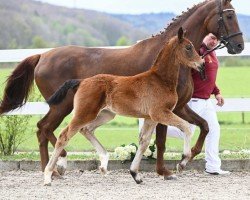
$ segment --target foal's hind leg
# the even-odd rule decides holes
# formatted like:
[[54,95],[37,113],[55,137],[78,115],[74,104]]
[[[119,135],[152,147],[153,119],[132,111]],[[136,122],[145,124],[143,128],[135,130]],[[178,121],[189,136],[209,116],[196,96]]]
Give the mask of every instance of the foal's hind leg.
[[107,173],[107,169],[109,157],[109,154],[97,139],[94,135],[94,133],[95,129],[103,124],[104,124],[111,120],[115,117],[115,114],[107,110],[103,110],[97,117],[94,121],[82,128],[80,132],[88,139],[95,148],[99,156],[101,164],[99,168],[101,172],[101,173],[105,175]]
[[[73,103],[69,104],[62,103],[62,104],[50,108],[49,112],[37,123],[38,128],[37,135],[38,140],[39,144],[40,155],[41,159],[41,164],[42,170],[43,172],[49,160],[48,149],[48,142],[49,140],[54,147],[57,139],[54,134],[53,132],[60,124],[63,120],[65,116],[66,116],[71,112],[72,108],[72,104]],[[65,172],[67,164],[66,156],[67,154],[65,150],[62,150],[59,161],[57,164],[58,171],[61,176]]]
[[60,154],[63,149],[67,144],[70,139],[71,138],[75,135],[80,128],[79,126],[74,127],[71,124],[65,128],[61,133],[56,143],[55,148],[49,161],[44,171],[44,185],[46,186],[50,186],[51,184],[51,177],[55,167],[57,161]]
[[177,171],[179,171],[183,170],[189,160],[190,160],[191,156],[191,151],[190,147],[191,139],[191,132],[189,127],[189,123],[179,117],[170,111],[160,112],[162,111],[156,110],[150,115],[152,119],[152,120],[157,121],[162,124],[174,126],[178,128],[184,132],[185,133],[184,138],[184,152],[183,157],[181,161],[177,166]]
[[61,152],[67,144],[70,139],[85,125],[96,118],[97,112],[93,111],[93,113],[91,114],[81,113],[84,115],[75,115],[69,124],[61,133],[56,143],[55,148],[51,157],[44,171],[44,185],[51,185],[51,176],[54,170],[56,163]]
[[130,168],[130,172],[137,184],[140,184],[142,181],[138,173],[140,163],[143,155],[149,145],[152,134],[157,123],[152,121],[153,120],[145,119],[144,122],[143,126],[140,133],[139,140],[139,147],[137,151],[134,159],[132,163]]

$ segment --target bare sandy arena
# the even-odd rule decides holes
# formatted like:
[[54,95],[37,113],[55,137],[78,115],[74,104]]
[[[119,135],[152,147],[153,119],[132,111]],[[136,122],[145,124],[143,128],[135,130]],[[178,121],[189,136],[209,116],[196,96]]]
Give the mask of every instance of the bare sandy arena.
[[43,176],[42,172],[26,171],[22,171],[0,172],[0,199],[51,199],[71,199],[75,200],[82,199],[86,200],[93,199],[111,200],[112,199],[126,200],[163,199],[216,199],[240,199],[245,200],[250,199],[250,172],[234,172],[226,176],[213,176],[202,173],[204,172],[188,171],[184,172],[182,175],[178,175],[178,180],[165,181],[154,172],[146,172],[142,173],[143,183],[139,185],[136,184],[127,170],[115,170],[117,171],[112,171],[106,176],[100,175],[98,171],[84,171],[86,172],[74,171],[68,172],[64,175],[64,179],[53,180],[52,186],[48,187],[43,186]]

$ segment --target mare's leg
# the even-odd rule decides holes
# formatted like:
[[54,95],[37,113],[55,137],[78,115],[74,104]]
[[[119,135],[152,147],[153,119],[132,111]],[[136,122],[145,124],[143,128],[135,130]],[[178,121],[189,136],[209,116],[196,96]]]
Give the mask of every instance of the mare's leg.
[[115,117],[115,114],[107,110],[102,110],[94,121],[82,128],[80,132],[87,138],[94,147],[99,155],[100,160],[101,164],[99,168],[102,174],[106,174],[107,173],[107,169],[109,157],[109,154],[97,139],[94,135],[94,133],[95,129],[103,124],[104,124],[111,120]]
[[157,159],[156,170],[159,175],[163,175],[165,180],[177,179],[176,178],[176,177],[173,173],[173,172],[169,170],[165,165],[164,167],[164,158],[165,146],[167,131],[167,126],[162,124],[158,124],[156,127],[156,137],[157,155]]
[[[48,142],[49,140],[54,147],[57,140],[53,132],[60,124],[67,115],[71,112],[72,108],[72,103],[66,103],[67,102],[51,107],[48,113],[37,123],[38,128],[37,135],[39,146],[41,161],[41,167],[43,172],[47,164],[49,159],[48,150]],[[61,158],[58,164],[58,172],[62,175],[65,171],[67,162],[66,159],[67,152],[63,149],[60,155],[63,158]]]
[[143,154],[146,150],[149,145],[152,134],[157,123],[152,121],[153,120],[145,119],[144,122],[143,126],[140,133],[139,140],[139,147],[137,151],[134,159],[132,163],[130,168],[130,172],[137,184],[140,184],[142,181],[138,173],[139,167]]
[[191,156],[191,150],[190,146],[191,140],[191,133],[188,122],[182,119],[173,113],[174,112],[169,111],[161,112],[163,111],[156,109],[158,110],[153,111],[151,115],[152,120],[156,121],[162,124],[174,126],[178,128],[185,133],[184,138],[184,152],[183,157],[181,161],[177,166],[177,170],[179,171],[183,169],[186,165],[189,160],[190,160]]
[[198,125],[200,129],[200,133],[197,141],[195,145],[191,150],[192,152],[191,159],[192,159],[201,152],[205,139],[209,131],[209,129],[207,121],[202,118],[187,105],[186,105],[181,109],[179,109],[174,112],[178,115],[178,116],[192,124]]

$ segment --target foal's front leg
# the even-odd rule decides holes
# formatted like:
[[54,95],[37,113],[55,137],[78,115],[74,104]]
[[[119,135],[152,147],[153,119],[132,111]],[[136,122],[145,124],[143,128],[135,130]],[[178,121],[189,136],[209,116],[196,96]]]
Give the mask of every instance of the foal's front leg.
[[143,126],[140,133],[139,140],[139,147],[137,151],[134,159],[132,163],[130,168],[130,172],[137,184],[140,184],[142,181],[138,173],[140,163],[143,155],[149,145],[152,134],[157,123],[152,121],[153,120],[145,119],[144,122]]
[[177,171],[179,171],[183,170],[189,160],[190,160],[191,156],[191,150],[190,146],[191,140],[191,133],[188,122],[182,119],[169,110],[169,111],[162,112],[159,108],[159,110],[157,109],[150,115],[152,119],[152,120],[157,121],[162,124],[174,126],[178,128],[184,132],[185,133],[184,138],[184,152],[183,157],[181,161],[177,166]]

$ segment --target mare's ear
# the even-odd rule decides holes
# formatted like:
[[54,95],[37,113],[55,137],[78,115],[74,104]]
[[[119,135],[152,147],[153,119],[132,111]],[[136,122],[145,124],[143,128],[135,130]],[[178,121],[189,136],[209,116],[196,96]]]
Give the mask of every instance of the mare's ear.
[[178,37],[180,44],[183,40],[184,36],[184,32],[181,26],[178,31]]

